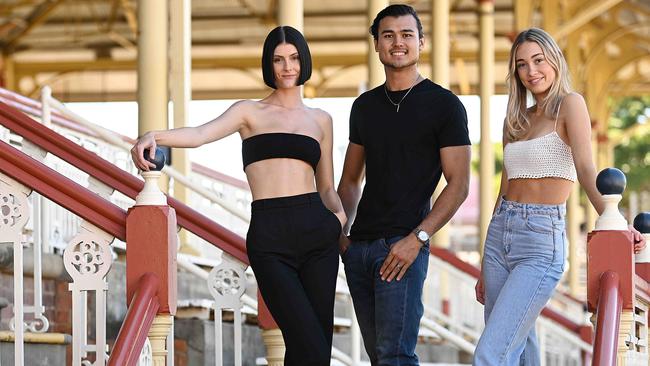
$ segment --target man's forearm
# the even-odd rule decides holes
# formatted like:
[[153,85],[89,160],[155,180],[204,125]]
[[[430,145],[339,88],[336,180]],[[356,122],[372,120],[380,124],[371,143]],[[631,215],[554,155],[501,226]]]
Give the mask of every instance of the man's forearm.
[[338,193],[344,210],[347,217],[347,221],[343,228],[343,232],[346,236],[348,234],[351,226],[354,221],[356,214],[357,208],[361,195],[361,188],[359,185],[351,184],[347,184],[340,182],[338,189]]
[[469,190],[469,179],[458,179],[458,181],[449,181],[446,186],[435,201],[431,211],[422,222],[419,227],[428,233],[432,235],[436,233],[441,228],[450,220],[467,197]]

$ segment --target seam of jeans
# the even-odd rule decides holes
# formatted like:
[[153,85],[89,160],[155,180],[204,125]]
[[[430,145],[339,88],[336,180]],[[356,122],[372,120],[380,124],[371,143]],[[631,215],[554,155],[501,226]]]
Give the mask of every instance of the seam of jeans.
[[408,290],[408,278],[402,278],[407,282],[404,284],[405,290],[403,301],[402,322],[400,323],[402,324],[400,334],[398,339],[396,352],[397,356],[397,365],[395,366],[400,366],[401,363],[399,355],[400,353],[400,346],[402,343],[402,341],[404,333],[406,321],[407,308]]
[[547,268],[546,268],[542,277],[540,280],[536,290],[533,296],[531,296],[530,300],[526,307],[526,308],[518,322],[517,326],[510,339],[504,352],[500,357],[499,364],[502,365],[505,359],[505,355],[507,355],[512,345],[515,335],[521,327],[523,320],[525,316],[529,310],[535,298],[538,294],[540,289],[543,282],[546,278],[550,269],[553,265],[552,261]]

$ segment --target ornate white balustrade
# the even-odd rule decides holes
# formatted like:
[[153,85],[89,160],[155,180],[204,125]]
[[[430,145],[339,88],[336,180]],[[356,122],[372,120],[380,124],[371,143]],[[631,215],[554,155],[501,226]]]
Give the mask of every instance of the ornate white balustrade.
[[[484,326],[483,313],[483,306],[476,301],[474,287],[476,283],[476,278],[460,270],[449,263],[433,255],[430,258],[430,268],[435,270],[429,271],[425,286],[425,316],[422,322],[422,327],[437,332],[435,323],[450,331],[453,335],[443,336],[462,349],[466,349],[461,340],[451,338],[458,336],[474,345],[477,343]],[[591,345],[584,342],[575,334],[552,321],[542,316],[538,320],[536,326],[542,357],[542,365],[546,366],[565,365],[583,365],[583,353],[591,353]],[[583,324],[586,320],[582,309],[582,305],[562,294],[556,294],[553,299],[549,302],[549,306],[576,323]],[[453,286],[454,290],[449,292],[449,299],[442,299],[440,288],[445,285],[440,282],[444,276]],[[443,309],[444,300],[449,301]],[[434,324],[429,323],[432,319]]]
[[[242,366],[242,303],[241,298],[245,291],[246,287],[246,278],[245,271],[247,267],[227,254],[223,254],[221,263],[213,268],[210,272],[208,279],[208,288],[211,294],[214,298],[215,340],[223,340],[222,331],[222,312],[227,309],[233,311],[234,315],[233,327],[234,329],[234,358],[235,366]],[[223,342],[216,342],[215,357],[215,365],[223,365]]]
[[13,304],[14,316],[12,322],[15,335],[15,347],[14,351],[15,357],[15,364],[21,366],[24,364],[24,332],[25,328],[24,319],[23,290],[23,230],[29,219],[30,211],[27,197],[31,193],[30,189],[12,179],[5,175],[0,173],[0,242],[5,243],[9,243],[13,244],[14,266],[14,300]]
[[[72,293],[73,315],[73,366],[88,365],[104,365],[108,358],[106,354],[106,295],[108,288],[106,278],[112,263],[112,255],[110,247],[113,237],[100,229],[84,221],[81,226],[80,231],[70,242],[63,253],[64,264],[73,281],[68,287]],[[94,295],[95,333],[95,345],[88,344],[88,295]],[[87,360],[89,352],[94,354],[95,362],[91,363]]]

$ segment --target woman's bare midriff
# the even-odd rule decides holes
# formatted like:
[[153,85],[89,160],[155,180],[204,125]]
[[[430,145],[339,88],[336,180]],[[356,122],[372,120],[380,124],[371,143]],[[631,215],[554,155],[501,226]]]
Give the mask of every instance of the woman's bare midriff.
[[300,160],[284,158],[262,160],[248,165],[245,170],[251,191],[253,200],[280,197],[293,196],[316,191],[314,170],[310,165]]
[[535,179],[513,179],[508,181],[507,190],[505,194],[505,200],[523,203],[542,204],[564,204],[568,198],[572,188],[573,182],[560,178],[537,178]]

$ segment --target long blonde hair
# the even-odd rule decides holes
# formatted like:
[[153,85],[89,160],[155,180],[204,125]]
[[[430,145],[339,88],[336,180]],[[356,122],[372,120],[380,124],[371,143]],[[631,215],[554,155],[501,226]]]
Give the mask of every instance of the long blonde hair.
[[515,141],[523,137],[529,128],[531,123],[527,115],[527,90],[520,79],[516,67],[516,53],[519,46],[525,42],[533,42],[539,45],[547,61],[555,71],[556,76],[549,90],[540,107],[544,109],[544,115],[550,118],[554,118],[558,112],[562,98],[571,92],[570,78],[567,63],[560,48],[550,35],[542,29],[536,28],[531,28],[521,32],[516,38],[510,51],[509,68],[507,80],[509,91],[506,120],[506,136],[509,141]]

